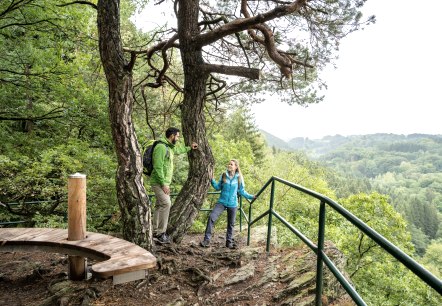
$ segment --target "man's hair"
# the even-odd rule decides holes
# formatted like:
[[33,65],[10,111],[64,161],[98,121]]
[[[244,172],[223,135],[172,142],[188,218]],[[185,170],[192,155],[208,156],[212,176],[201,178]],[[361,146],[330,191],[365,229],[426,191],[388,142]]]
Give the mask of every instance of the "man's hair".
[[165,133],[166,138],[168,138],[172,135],[175,135],[181,131],[179,129],[174,127],[171,127],[167,129]]

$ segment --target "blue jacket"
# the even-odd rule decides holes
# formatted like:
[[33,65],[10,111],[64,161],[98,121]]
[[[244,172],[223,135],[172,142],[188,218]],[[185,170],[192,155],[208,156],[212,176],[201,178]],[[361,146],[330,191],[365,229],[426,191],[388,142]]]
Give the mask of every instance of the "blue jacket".
[[235,173],[234,177],[231,180],[227,172],[226,170],[226,181],[224,184],[222,174],[218,182],[216,182],[215,179],[210,180],[213,187],[217,191],[221,190],[221,194],[217,202],[222,204],[226,207],[237,207],[238,203],[237,202],[237,193],[238,193],[251,201],[255,197],[247,193],[244,188],[244,182],[239,184],[238,173]]

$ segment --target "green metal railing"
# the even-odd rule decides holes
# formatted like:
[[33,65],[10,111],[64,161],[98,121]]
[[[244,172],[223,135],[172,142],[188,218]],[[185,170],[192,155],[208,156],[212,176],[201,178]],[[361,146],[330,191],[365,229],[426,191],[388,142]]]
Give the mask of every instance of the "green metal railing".
[[[316,296],[316,305],[321,305],[321,298],[323,287],[323,263],[327,266],[343,287],[357,305],[367,305],[353,287],[324,252],[326,208],[328,206],[341,215],[379,245],[383,249],[389,253],[426,283],[442,295],[442,281],[436,277],[414,260],[381,235],[367,225],[336,202],[325,196],[316,192],[277,177],[271,177],[268,181],[257,194],[257,198],[270,186],[270,201],[268,210],[252,220],[252,204],[256,199],[250,202],[248,218],[244,215],[248,225],[247,244],[250,245],[250,230],[253,225],[266,216],[268,216],[268,228],[266,246],[267,253],[269,253],[272,224],[272,218],[275,217],[291,231],[295,234],[311,249],[317,254]],[[290,187],[319,200],[320,204],[318,226],[318,241],[316,245],[274,210],[275,186],[276,181]],[[240,221],[241,226],[243,216],[242,201],[240,201],[241,212]]]

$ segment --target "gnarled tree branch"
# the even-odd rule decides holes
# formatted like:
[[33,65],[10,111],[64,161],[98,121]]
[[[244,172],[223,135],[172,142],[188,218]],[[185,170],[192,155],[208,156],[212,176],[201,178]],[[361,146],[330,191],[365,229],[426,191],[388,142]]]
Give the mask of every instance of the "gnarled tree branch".
[[[298,0],[288,5],[284,5],[278,6],[271,10],[265,13],[250,17],[242,18],[237,19],[223,25],[210,32],[199,35],[193,38],[193,43],[197,46],[203,46],[208,45],[218,40],[223,37],[246,30],[256,25],[284,16],[291,14],[296,11],[298,11],[301,7],[305,6],[306,0]],[[242,0],[246,6],[247,0]]]
[[69,5],[78,4],[85,4],[90,6],[96,10],[97,10],[97,5],[94,4],[94,3],[87,1],[73,1],[71,2],[57,5],[60,7],[69,6]]
[[222,74],[239,76],[244,77],[255,80],[259,78],[260,74],[260,70],[255,68],[251,68],[238,66],[230,66],[222,65],[208,64],[204,64],[203,67],[204,71],[208,73],[218,73]]

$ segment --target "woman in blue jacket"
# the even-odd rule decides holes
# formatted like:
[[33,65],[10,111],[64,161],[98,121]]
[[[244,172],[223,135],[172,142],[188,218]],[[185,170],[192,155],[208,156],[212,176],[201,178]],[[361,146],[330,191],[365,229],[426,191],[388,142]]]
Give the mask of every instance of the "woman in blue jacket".
[[227,165],[227,171],[222,174],[219,181],[217,182],[212,178],[211,183],[214,189],[221,190],[221,194],[215,206],[211,212],[206,227],[204,239],[200,244],[203,247],[208,247],[212,236],[213,228],[214,224],[223,211],[227,209],[227,220],[226,247],[231,248],[235,248],[233,237],[233,232],[237,208],[237,195],[238,193],[248,199],[251,200],[256,197],[247,193],[244,188],[244,181],[239,166],[239,162],[233,158]]

